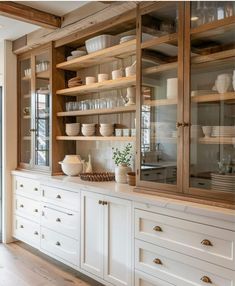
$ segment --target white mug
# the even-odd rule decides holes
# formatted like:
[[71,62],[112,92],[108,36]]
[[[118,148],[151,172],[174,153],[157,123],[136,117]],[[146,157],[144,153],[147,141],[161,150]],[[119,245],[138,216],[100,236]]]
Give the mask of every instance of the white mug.
[[102,74],[98,74],[98,82],[102,82],[105,81],[109,79],[109,75],[104,73]]
[[91,84],[96,82],[96,77],[93,77],[89,76],[85,78],[86,85]]
[[112,79],[114,80],[122,77],[122,69],[120,69],[112,71]]
[[167,99],[174,99],[178,97],[178,78],[171,78],[167,79]]
[[225,80],[221,80],[217,79],[215,82],[215,86],[217,91],[218,91],[218,93],[222,94],[227,92],[231,85],[231,81],[226,79]]

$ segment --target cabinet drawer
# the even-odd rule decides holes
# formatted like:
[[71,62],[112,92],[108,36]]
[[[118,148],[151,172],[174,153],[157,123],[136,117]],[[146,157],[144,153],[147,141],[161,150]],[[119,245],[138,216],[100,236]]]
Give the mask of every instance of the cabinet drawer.
[[[203,285],[220,286],[233,286],[235,282],[234,271],[205,262],[173,251],[144,242],[137,240],[135,242],[135,266],[137,270],[146,272],[148,274],[153,275],[158,278],[178,286],[199,286]],[[208,278],[209,282],[204,282],[203,282],[203,278],[206,281]]]
[[70,263],[74,265],[78,265],[79,261],[79,245],[78,241],[75,240],[62,235],[50,230],[43,227],[41,227],[41,248],[50,253],[53,255],[57,256]]
[[175,286],[175,285],[164,281],[155,277],[149,275],[140,271],[135,270],[135,286]]
[[22,195],[26,197],[32,198],[36,200],[40,200],[41,196],[41,193],[40,186],[39,182],[31,179],[20,177],[16,177],[15,180],[15,193],[19,195]]
[[78,211],[80,207],[79,203],[80,203],[79,197],[79,193],[77,193],[58,188],[55,188],[47,186],[42,186],[42,196],[43,196],[42,200],[45,202],[51,203],[65,208],[73,210]]
[[[235,232],[201,224],[154,213],[136,209],[135,212],[135,237],[142,240],[168,248],[172,249],[179,252],[205,260],[209,262],[223,266],[231,269],[235,269],[235,262],[234,258],[235,254]],[[210,243],[212,245],[205,245]]]
[[40,223],[41,210],[41,206],[40,202],[24,197],[20,196],[15,196],[14,201],[14,209],[15,213],[21,216],[25,217],[38,223]]
[[15,216],[14,218],[13,227],[13,236],[18,239],[34,247],[39,248],[40,246],[40,225],[19,216]]
[[60,209],[50,205],[46,204],[42,206],[42,210],[41,225],[46,227],[55,231],[71,237],[75,239],[79,239],[79,214],[75,212],[66,210],[67,209]]

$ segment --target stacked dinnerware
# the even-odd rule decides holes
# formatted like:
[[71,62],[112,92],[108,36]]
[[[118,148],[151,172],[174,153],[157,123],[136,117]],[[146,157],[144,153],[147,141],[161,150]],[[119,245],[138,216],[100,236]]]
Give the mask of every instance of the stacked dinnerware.
[[214,137],[235,137],[235,126],[214,126],[213,125],[212,130],[211,136]]
[[67,125],[66,123],[65,131],[68,136],[77,136],[79,134],[80,130],[80,123],[68,123]]
[[78,77],[70,78],[72,79],[68,80],[68,86],[69,88],[77,86],[81,86],[82,85],[82,81],[80,76],[76,76]]
[[82,124],[82,128],[81,131],[84,136],[93,136],[95,133],[95,125],[97,124],[93,123],[91,124]]
[[112,136],[114,131],[114,125],[112,124],[100,124],[100,134],[103,136]]
[[223,174],[213,173],[211,174],[212,182],[212,188],[213,190],[222,191],[226,191],[235,192],[235,174]]

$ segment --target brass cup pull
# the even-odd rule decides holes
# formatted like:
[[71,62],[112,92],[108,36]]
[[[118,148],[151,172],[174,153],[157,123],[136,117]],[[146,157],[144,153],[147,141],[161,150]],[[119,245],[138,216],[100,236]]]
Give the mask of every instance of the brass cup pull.
[[203,276],[201,279],[201,281],[204,281],[202,282],[207,283],[212,284],[212,283],[211,279],[207,276]]
[[58,199],[61,199],[61,196],[59,194],[55,197]]
[[103,202],[104,201],[100,200],[99,199],[98,204],[102,204]]
[[57,217],[56,222],[61,222],[61,220],[62,219],[58,218]]
[[153,229],[153,230],[158,232],[162,232],[162,228],[159,226],[155,226]]
[[58,240],[56,243],[57,246],[61,246],[60,242]]
[[22,204],[21,203],[20,208],[24,208],[24,205]]
[[201,244],[207,246],[213,246],[213,245],[210,240],[206,239],[205,239],[201,241]]
[[107,201],[103,201],[102,204],[103,205],[107,205],[109,203]]
[[39,234],[36,230],[34,233],[34,235],[38,235]]
[[156,264],[161,265],[163,264],[161,260],[159,258],[156,258],[152,261]]

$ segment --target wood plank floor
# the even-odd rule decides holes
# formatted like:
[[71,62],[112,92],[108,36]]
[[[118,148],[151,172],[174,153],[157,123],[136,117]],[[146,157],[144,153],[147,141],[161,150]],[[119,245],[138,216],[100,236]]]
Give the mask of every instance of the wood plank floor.
[[18,242],[5,245],[6,244],[0,244],[0,286],[79,286],[102,285],[97,282],[62,264],[36,251],[29,248],[23,244]]

